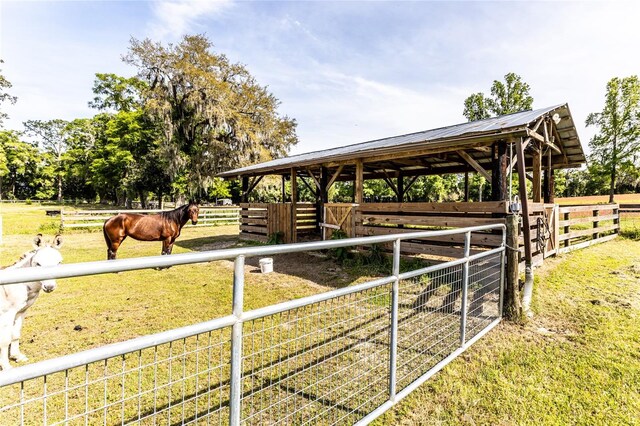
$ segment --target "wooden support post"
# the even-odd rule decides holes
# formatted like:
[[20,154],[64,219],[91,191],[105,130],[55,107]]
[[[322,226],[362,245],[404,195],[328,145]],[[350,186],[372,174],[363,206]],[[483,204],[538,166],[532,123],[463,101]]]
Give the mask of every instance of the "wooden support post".
[[464,201],[467,202],[469,201],[469,171],[467,170],[464,175]]
[[292,168],[291,171],[291,241],[289,241],[293,243],[297,242],[297,200],[298,196],[297,185],[297,172],[295,168]]
[[507,148],[506,143],[501,141],[502,142],[496,142],[492,147],[492,183],[491,181],[492,197],[492,201],[504,201],[507,197],[507,170],[509,165],[509,161],[507,153]]
[[522,144],[522,139],[516,141],[516,150],[519,187],[519,195],[522,206],[522,223],[524,239],[525,255],[525,265],[530,268],[532,261],[531,242],[530,223],[528,203],[528,198],[526,186],[526,179],[524,155]]
[[[598,228],[599,224],[599,221],[595,221],[595,219],[593,223],[593,227],[594,229]],[[598,232],[594,232],[592,235],[593,240],[599,239],[598,238]],[[594,217],[598,217],[599,215],[599,210],[593,210],[593,215]]]
[[[568,221],[570,218],[570,212],[565,212],[563,215],[563,219],[564,221]],[[565,226],[564,227],[564,234],[568,234],[570,231],[570,227],[571,226],[567,225]],[[567,238],[564,242],[564,246],[569,248],[570,242],[569,238],[568,240]]]
[[532,201],[536,203],[541,202],[542,198],[541,178],[541,174],[542,164],[541,147],[536,151],[534,151],[533,156],[533,168],[532,177],[533,175],[532,184]]
[[363,163],[362,159],[356,159],[356,170],[354,186],[354,202],[358,204],[363,203],[363,176],[364,172]]
[[553,203],[555,198],[554,191],[554,171],[552,168],[552,158],[550,150],[547,157],[547,162],[544,175],[543,191],[544,193],[544,203]]
[[246,203],[248,199],[249,180],[248,176],[242,176],[241,195],[241,202]]
[[318,196],[316,202],[316,221],[319,229],[321,221],[322,222],[326,220],[323,216],[325,204],[328,203],[328,190],[327,185],[329,177],[327,168],[323,166],[320,170],[320,178],[319,183]]
[[282,185],[282,203],[286,203],[287,199],[286,188],[286,178],[284,174],[283,173],[281,181]]
[[396,200],[400,203],[404,202],[405,189],[404,186],[404,176],[402,172],[400,172],[397,178],[397,196],[398,200]]
[[505,300],[503,314],[508,320],[517,321],[521,320],[523,315],[519,282],[519,273],[518,250],[514,250],[518,247],[519,231],[519,223],[517,215],[506,215],[506,262],[505,289],[504,296]]

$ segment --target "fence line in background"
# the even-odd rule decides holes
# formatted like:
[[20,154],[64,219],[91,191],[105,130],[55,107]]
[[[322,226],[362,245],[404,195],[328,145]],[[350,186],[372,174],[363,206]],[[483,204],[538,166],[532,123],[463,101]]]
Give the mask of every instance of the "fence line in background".
[[[558,207],[559,219],[557,227],[558,237],[558,253],[565,253],[570,251],[587,247],[594,244],[608,241],[617,237],[620,229],[620,217],[619,212],[620,206],[617,204],[596,204],[596,205],[562,206]],[[562,234],[558,231],[562,230]]]
[[[227,259],[235,260],[232,314],[225,317],[0,372],[0,417],[13,424],[63,424],[75,422],[110,424],[197,423],[202,420],[231,424],[367,424],[398,402],[500,322],[504,283],[505,225],[488,225],[462,229],[420,232],[298,244],[244,248],[64,265],[55,267],[0,271],[0,284],[116,272]],[[245,258],[306,251],[375,244],[393,242],[393,262],[390,274],[368,282],[248,311],[243,308]],[[456,234],[464,235],[464,258],[429,266],[416,264],[408,271],[399,270],[402,241]],[[504,242],[499,247],[470,255],[471,231],[501,230]]]
[[[112,216],[122,213],[154,214],[170,210],[162,209],[145,210],[147,209],[127,210],[67,210],[63,209],[60,212],[62,228],[85,228],[103,226],[105,220]],[[201,207],[199,215],[198,224],[189,226],[214,226],[226,224],[239,224],[239,214],[240,208],[235,206],[229,206],[219,207]]]

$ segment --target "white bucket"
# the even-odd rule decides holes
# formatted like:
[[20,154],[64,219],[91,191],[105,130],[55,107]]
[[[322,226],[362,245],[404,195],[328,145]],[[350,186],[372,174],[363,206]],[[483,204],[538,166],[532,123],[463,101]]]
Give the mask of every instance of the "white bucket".
[[259,260],[259,261],[261,272],[262,273],[269,273],[273,272],[273,259],[271,258],[263,258]]

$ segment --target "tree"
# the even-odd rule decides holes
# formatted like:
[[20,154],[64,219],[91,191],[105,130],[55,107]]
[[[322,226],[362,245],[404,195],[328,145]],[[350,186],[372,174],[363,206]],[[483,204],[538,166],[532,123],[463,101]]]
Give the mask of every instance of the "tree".
[[8,198],[23,199],[35,197],[40,198],[49,198],[52,194],[52,170],[48,168],[47,162],[39,151],[32,145],[21,140],[18,133],[13,131],[0,131],[0,149],[4,157],[4,167],[0,167],[0,198],[8,192],[3,190],[6,181],[9,185]]
[[[0,72],[0,105],[5,102],[9,102],[11,104],[15,104],[17,100],[17,97],[11,95],[4,90],[9,89],[13,86]],[[4,120],[8,118],[7,114],[1,111],[0,112],[0,128],[2,128]],[[0,65],[5,62],[0,58]]]
[[481,92],[472,94],[465,99],[463,114],[469,121],[474,121],[484,119],[493,116],[499,116],[518,112],[531,109],[533,100],[529,93],[530,87],[527,83],[523,82],[521,77],[514,73],[509,73],[504,76],[504,83],[494,79],[491,89],[491,97],[487,97]]
[[46,152],[51,154],[53,158],[55,171],[57,179],[57,201],[62,203],[63,195],[62,191],[63,187],[63,171],[62,156],[66,149],[65,129],[69,123],[60,119],[47,120],[49,121],[31,120],[23,123],[27,134],[35,139],[41,148]]
[[183,171],[187,173],[190,191],[200,193],[206,190],[215,174],[228,169],[286,155],[290,146],[297,143],[295,120],[277,114],[278,100],[264,87],[259,85],[254,78],[243,65],[231,63],[226,56],[211,52],[212,43],[204,35],[187,35],[177,45],[156,43],[148,39],[140,40],[132,38],[128,54],[123,57],[124,61],[138,69],[138,78],[149,85],[143,93],[146,109],[161,122],[164,132],[162,149],[171,167],[172,176],[177,176]]
[[619,166],[624,163],[633,163],[634,155],[640,151],[640,82],[637,75],[624,78],[614,77],[608,82],[604,108],[601,113],[592,113],[587,117],[586,126],[598,126],[598,133],[590,140],[589,145],[592,151],[591,160],[600,163],[604,171],[609,177],[609,202],[613,203]]

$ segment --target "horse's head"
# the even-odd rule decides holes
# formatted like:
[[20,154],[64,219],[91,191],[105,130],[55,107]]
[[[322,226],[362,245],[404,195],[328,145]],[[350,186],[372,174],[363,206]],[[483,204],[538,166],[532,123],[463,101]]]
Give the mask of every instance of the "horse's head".
[[193,201],[190,201],[187,208],[187,214],[193,225],[196,225],[198,221],[199,210],[199,206],[197,202]]
[[[30,266],[35,267],[46,267],[59,265],[62,261],[62,257],[59,250],[62,245],[62,237],[58,234],[54,239],[52,244],[45,243],[40,233],[34,239],[34,246],[35,252],[31,259]],[[43,280],[41,282],[43,290],[48,293],[56,289],[56,280]]]

